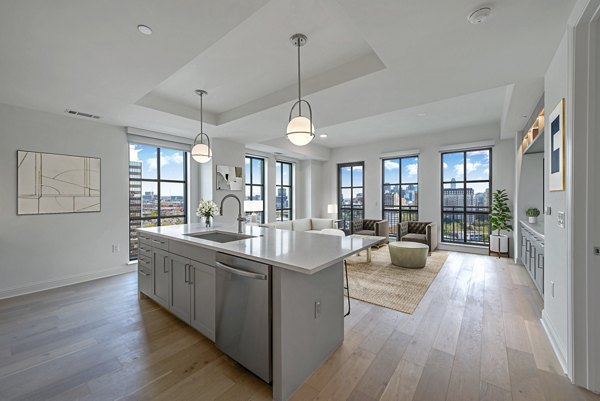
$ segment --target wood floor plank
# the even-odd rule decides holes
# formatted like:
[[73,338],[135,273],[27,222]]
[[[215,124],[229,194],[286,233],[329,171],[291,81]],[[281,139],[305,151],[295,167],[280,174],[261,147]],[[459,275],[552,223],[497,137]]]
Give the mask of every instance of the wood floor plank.
[[390,336],[358,383],[348,399],[357,401],[366,400],[370,398],[377,401],[385,389],[395,369],[398,365],[410,341],[410,336],[398,331],[394,331]]
[[511,389],[506,346],[503,320],[501,314],[495,313],[492,309],[484,308],[484,318],[481,359],[481,381],[489,383],[508,391]]
[[380,398],[380,401],[409,401],[413,400],[415,392],[423,371],[423,366],[415,364],[409,361],[401,360],[397,366]]
[[357,332],[352,331],[351,334],[346,336],[343,344],[307,379],[306,383],[317,390],[321,391],[346,362],[349,359],[353,356],[355,351],[365,338],[365,336]]
[[501,388],[493,385],[493,384],[483,381],[481,382],[480,397],[480,401],[512,401],[512,396],[511,392]]
[[432,350],[424,367],[419,381],[413,397],[413,401],[445,401],[451,372],[453,359],[452,355],[436,350]]
[[510,371],[511,389],[513,401],[547,401],[543,393],[542,386],[535,363],[533,356],[530,354],[508,348],[508,358]]
[[[600,397],[573,385],[562,375],[548,340],[539,323],[542,301],[523,267],[503,258],[450,252],[447,261],[413,314],[405,314],[352,299],[352,314],[344,320],[345,341],[294,394],[293,400],[429,401],[442,400],[521,401],[600,401]],[[0,301],[0,400],[91,401],[120,400],[169,400],[270,401],[273,389],[219,351],[211,341],[180,321],[149,299],[137,299],[137,274],[133,273]]]
[[373,361],[376,355],[368,351],[358,348],[354,353],[352,358],[346,361],[346,362],[319,393],[316,400],[346,400],[352,392],[360,379]]
[[525,325],[529,340],[532,349],[535,362],[538,369],[561,375],[565,373],[562,368],[542,327],[540,321],[525,321]]
[[433,348],[455,356],[455,353],[463,317],[464,313],[464,304],[457,304],[451,301],[447,308],[440,324],[440,328],[433,344]]
[[523,352],[532,353],[532,351],[528,335],[525,325],[525,323],[521,316],[511,313],[503,312],[503,320],[505,332],[505,338],[507,347]]

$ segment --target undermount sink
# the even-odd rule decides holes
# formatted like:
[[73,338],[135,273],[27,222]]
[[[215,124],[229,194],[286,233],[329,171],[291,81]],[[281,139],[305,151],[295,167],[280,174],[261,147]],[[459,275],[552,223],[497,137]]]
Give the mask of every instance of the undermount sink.
[[184,234],[184,235],[200,239],[221,243],[226,243],[250,238],[254,238],[255,236],[243,234],[227,232],[219,231],[209,231],[207,232],[203,232]]

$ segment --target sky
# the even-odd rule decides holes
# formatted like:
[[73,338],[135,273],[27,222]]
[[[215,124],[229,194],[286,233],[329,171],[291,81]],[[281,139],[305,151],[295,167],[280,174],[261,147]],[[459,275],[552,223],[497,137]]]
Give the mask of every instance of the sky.
[[[165,148],[161,148],[160,168],[161,172],[161,179],[179,180],[183,180],[184,176],[184,162],[185,152]],[[157,148],[151,146],[135,144],[129,144],[130,161],[142,161],[142,178],[156,179],[158,170],[157,155]],[[161,189],[161,196],[183,196],[184,192],[184,184],[163,183]],[[144,183],[142,191],[145,192],[151,191],[157,193],[156,183]]]

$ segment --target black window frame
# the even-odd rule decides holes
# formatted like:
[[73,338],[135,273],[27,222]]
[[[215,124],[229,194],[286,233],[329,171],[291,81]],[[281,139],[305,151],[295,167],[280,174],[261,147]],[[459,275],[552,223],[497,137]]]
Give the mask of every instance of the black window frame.
[[[275,203],[276,209],[276,220],[281,221],[287,221],[283,219],[284,211],[288,211],[289,220],[293,220],[293,208],[294,204],[293,200],[294,182],[294,164],[291,162],[276,160],[276,169],[279,168],[280,177],[280,181],[278,182],[276,177],[275,195],[276,195]],[[278,207],[277,200],[278,194],[280,189],[289,188],[289,192],[290,196],[288,203],[289,207]],[[284,184],[283,177],[283,172],[284,166],[289,166],[289,185]]]
[[[440,152],[441,190],[440,206],[441,210],[441,223],[440,232],[441,242],[452,244],[484,246],[489,246],[489,235],[491,232],[491,223],[489,220],[489,215],[491,211],[492,189],[492,178],[493,154],[492,147],[480,148]],[[467,153],[476,151],[489,151],[488,180],[468,180],[467,169]],[[479,183],[488,183],[488,211],[482,211],[473,209],[469,211],[467,203],[467,188],[468,184],[476,184]],[[463,155],[463,181],[444,181],[444,155],[462,153]],[[463,194],[463,202],[462,211],[458,210],[450,210],[450,207],[444,207],[444,184],[462,184]],[[482,237],[484,241],[472,241],[468,240],[468,215],[481,216],[487,216],[488,223],[487,234],[483,233]],[[445,214],[461,215],[463,228],[462,232],[463,236],[463,240],[451,240],[445,239],[444,234]],[[452,232],[457,232],[461,231],[453,228]],[[454,228],[454,218],[451,223]]]
[[[365,165],[364,161],[359,161],[357,162],[341,163],[337,164],[337,179],[338,197],[337,195],[338,203],[338,219],[341,219],[340,228],[347,234],[352,234],[352,222],[356,219],[357,215],[360,219],[364,219],[365,191]],[[351,167],[350,181],[351,185],[342,187],[341,169]],[[360,207],[356,207],[352,201],[353,191],[356,188],[362,188],[362,204]],[[354,176],[352,168],[362,166],[362,186],[354,186]],[[342,189],[350,189],[351,197],[350,207],[344,206],[343,204]],[[351,220],[344,219],[344,211],[350,211]]]
[[[385,191],[386,187],[390,187],[395,185],[399,186],[400,196],[402,200],[402,187],[408,185],[413,185],[417,187],[416,191],[419,192],[419,179],[420,161],[418,153],[413,155],[408,155],[395,157],[383,158],[381,162],[382,172],[381,191],[382,219],[387,219],[389,224],[390,237],[396,237],[397,235],[396,231],[397,223],[405,221],[418,221],[419,206],[417,201],[417,206],[403,206],[401,201],[397,207],[391,206],[386,206],[385,199]],[[417,159],[418,168],[417,173],[417,182],[403,182],[402,175],[402,159],[414,159]],[[398,161],[399,167],[399,180],[397,184],[385,184],[385,161]],[[389,218],[389,213],[398,213],[398,219],[392,219]],[[409,217],[405,219],[406,215]]]
[[[152,220],[157,220],[157,226],[161,226],[161,220],[168,218],[183,218],[185,225],[188,221],[188,161],[189,159],[188,152],[182,150],[139,143],[132,143],[131,146],[136,144],[156,148],[157,171],[156,178],[131,178],[131,161],[129,161],[129,186],[130,190],[129,201],[129,224],[130,228],[129,241],[129,261],[137,260],[138,256],[138,248],[137,233],[132,222],[140,222]],[[132,217],[132,207],[136,202],[132,202],[131,193],[132,183],[139,182],[141,198],[139,202],[143,202],[143,193],[141,192],[142,184],[146,182],[156,183],[157,189],[157,215],[145,217],[141,216],[141,203],[140,206],[140,217]],[[161,215],[161,183],[170,183],[183,184],[184,190],[184,213],[176,215]],[[161,149],[169,149],[167,150],[182,152],[184,156],[183,167],[183,180],[161,179]]]
[[[252,155],[246,155],[244,160],[249,159],[250,161],[250,176],[245,178],[245,189],[250,186],[250,199],[246,199],[246,192],[244,192],[244,200],[255,200],[251,198],[254,196],[254,187],[261,187],[261,201],[263,206],[262,208],[262,212],[257,213],[258,217],[258,223],[265,223],[265,216],[266,212],[265,205],[265,168],[266,162],[265,158]],[[253,178],[254,178],[253,169],[253,160],[257,160],[261,161],[261,184],[255,184]],[[254,212],[246,212],[244,215],[249,216]]]

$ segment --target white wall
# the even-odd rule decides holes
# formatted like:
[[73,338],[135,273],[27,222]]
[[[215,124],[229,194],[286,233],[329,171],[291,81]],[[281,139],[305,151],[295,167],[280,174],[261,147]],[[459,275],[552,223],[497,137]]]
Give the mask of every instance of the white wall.
[[[568,224],[564,228],[558,227],[557,216],[559,211],[567,211],[567,191],[551,192],[547,189],[549,165],[549,158],[546,158],[544,171],[546,184],[545,193],[545,204],[551,208],[551,214],[544,216],[545,224],[544,286],[545,290],[544,307],[542,318],[549,334],[557,349],[559,358],[564,363],[567,357],[568,325],[568,306],[570,302],[568,298],[568,268],[569,264],[568,251]],[[545,75],[545,114],[549,115],[562,98],[566,98],[568,94],[568,55],[567,36],[565,35],[561,41],[554,57]],[[546,154],[550,154],[550,134],[544,134]],[[568,146],[570,133],[566,131],[566,142]],[[552,294],[552,284],[554,284],[554,294]],[[567,213],[566,220],[571,217]]]
[[[527,219],[526,210],[534,207],[539,209],[543,214],[544,170],[545,172],[544,161],[544,154],[540,153],[528,154],[522,155],[521,171],[519,183],[519,208],[515,214],[519,220]],[[541,214],[538,218],[539,223],[543,223],[545,215]]]
[[[0,199],[0,297],[5,297],[132,270],[136,267],[128,266],[128,147],[124,129],[70,117],[51,114],[0,104]],[[101,212],[68,214],[18,216],[16,202],[17,150],[24,150],[101,157]],[[112,244],[120,245],[120,253],[112,253]]]
[[[216,168],[220,165],[242,168],[242,179],[245,179],[245,146],[239,143],[217,138],[212,138],[211,143],[213,158],[208,162],[200,165],[200,198],[209,200],[211,199],[219,205],[222,199],[229,194],[235,194],[242,202],[242,212],[243,210],[243,201],[245,197],[245,188],[242,184],[242,189],[238,191],[220,190],[216,190]],[[214,220],[216,224],[237,224],[238,209],[238,205],[235,199],[229,199],[225,201],[223,216],[215,216]],[[191,183],[192,192],[197,187],[197,183]],[[197,205],[193,205],[192,212],[194,216]]]
[[419,164],[419,219],[425,221],[436,221],[439,227],[441,220],[440,204],[441,188],[440,147],[461,144],[467,144],[485,140],[496,141],[492,153],[492,189],[506,189],[511,201],[514,195],[514,168],[515,153],[513,140],[499,141],[500,129],[499,124],[486,124],[435,133],[398,138],[357,146],[334,149],[330,161],[324,163],[322,178],[322,197],[320,201],[320,214],[326,216],[327,203],[337,203],[337,163],[365,161],[365,218],[381,218],[381,155],[388,152],[416,149],[420,149]]

